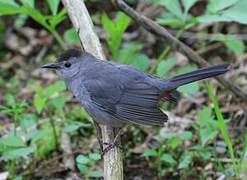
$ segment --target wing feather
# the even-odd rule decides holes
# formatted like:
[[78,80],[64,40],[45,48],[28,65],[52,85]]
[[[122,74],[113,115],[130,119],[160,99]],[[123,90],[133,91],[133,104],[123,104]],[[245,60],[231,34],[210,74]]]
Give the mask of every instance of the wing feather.
[[119,121],[125,122],[129,122],[138,124],[151,125],[162,125],[166,122],[168,118],[159,108],[159,104],[161,91],[153,85],[149,84],[146,78],[139,74],[134,74],[132,78],[129,73],[126,78],[120,73],[115,72],[113,76],[103,77],[105,73],[103,73],[95,79],[84,81],[83,84],[89,92],[92,102],[98,108],[103,111],[107,113],[115,119],[119,119]]

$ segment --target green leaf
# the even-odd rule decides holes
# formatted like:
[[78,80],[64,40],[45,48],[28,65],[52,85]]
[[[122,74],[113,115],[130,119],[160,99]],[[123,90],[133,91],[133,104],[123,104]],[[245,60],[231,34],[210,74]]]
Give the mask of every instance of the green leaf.
[[98,178],[96,177],[100,178],[98,177],[103,177],[103,173],[100,171],[92,171],[94,172],[90,172],[88,176],[89,177],[93,177]]
[[202,110],[200,110],[197,114],[197,118],[198,124],[202,127],[206,125],[207,123],[208,125],[208,122],[212,120],[212,109],[210,107],[204,106]]
[[74,43],[74,45],[78,45],[80,44],[80,40],[77,33],[76,32],[74,28],[73,28],[66,30],[64,34],[64,38],[66,42],[73,45]]
[[19,137],[17,136],[11,135],[0,139],[2,145],[10,147],[24,147],[26,146],[24,141]]
[[67,125],[63,128],[63,132],[69,133],[73,132],[82,127],[87,128],[91,127],[91,124],[87,123],[89,124],[80,122],[74,121],[72,122],[68,125]]
[[56,94],[57,93],[59,93],[65,90],[66,90],[66,86],[64,82],[62,81],[57,81],[57,82],[53,84],[48,87],[46,93],[48,98],[49,97],[50,97]]
[[181,169],[188,168],[192,161],[192,154],[188,152],[185,152],[180,159],[178,169]]
[[3,156],[2,156],[5,161],[11,160],[23,157],[23,158],[27,157],[27,156],[35,151],[35,147],[28,147],[24,148],[20,148],[8,151],[3,153]]
[[155,2],[166,7],[167,10],[171,13],[175,15],[180,19],[182,20],[183,19],[183,15],[180,4],[178,0],[156,0]]
[[28,18],[29,17],[25,14],[19,14],[16,18],[14,24],[14,25],[16,28],[20,28],[24,26]]
[[114,32],[115,26],[114,22],[112,21],[111,20],[106,14],[103,14],[102,17],[102,19],[101,19],[103,27],[106,32],[110,33]]
[[107,39],[107,43],[113,57],[114,60],[119,55],[119,51],[122,39],[122,35],[128,26],[130,22],[130,18],[126,15],[120,12],[119,12],[116,17],[114,21],[109,19],[109,17],[105,14],[102,15],[102,22],[104,30],[108,33]]
[[208,124],[209,121],[212,120],[211,113],[212,115],[212,111],[210,107],[205,106],[204,108],[197,113],[197,120],[198,124],[202,127]]
[[12,107],[16,106],[16,102],[14,96],[10,94],[8,94],[4,96],[4,100],[6,101],[8,106]]
[[158,64],[157,70],[156,68],[156,73],[159,77],[163,77],[168,74],[168,73],[176,64],[176,59],[175,57],[171,57],[167,59],[168,60],[162,61]]
[[201,145],[198,144],[193,146],[189,149],[192,150],[202,158],[202,159],[206,161],[210,159],[212,155],[212,153],[215,153],[209,149],[209,148],[201,146]]
[[232,0],[228,1],[222,0],[212,0],[208,7],[208,11],[210,11],[204,15],[197,18],[198,21],[202,23],[208,23],[224,21],[227,22],[234,21],[243,24],[247,24],[247,14],[246,10],[247,2],[246,0]]
[[101,159],[101,155],[98,153],[90,153],[89,156],[89,158],[95,161],[97,161]]
[[48,20],[53,31],[54,29],[55,31],[56,26],[66,18],[67,11],[66,10],[66,9],[62,9],[59,13],[54,16],[49,16],[48,18],[50,19]]
[[222,15],[227,17],[232,20],[243,24],[247,24],[247,13],[246,9],[247,5],[247,1],[245,0],[239,0],[234,6],[222,12]]
[[214,13],[229,7],[233,5],[238,1],[240,0],[210,0],[208,4],[207,9],[209,12]]
[[26,3],[24,4],[19,8],[22,13],[26,14],[36,21],[37,22],[43,26],[47,29],[49,30],[50,28],[47,22],[47,18],[43,15],[39,12],[41,11],[39,11],[33,7],[32,7],[28,4]]
[[185,131],[180,134],[179,135],[179,136],[181,140],[190,140],[192,137],[192,133],[189,131]]
[[35,4],[34,0],[21,0],[22,3],[25,4],[29,5],[30,7],[34,8],[34,4]]
[[43,109],[45,106],[45,104],[47,100],[47,98],[42,97],[37,94],[36,94],[34,98],[34,104],[35,108],[38,113],[41,113]]
[[[191,94],[189,95],[196,94],[199,90],[199,84],[198,82],[195,82],[179,87],[178,90],[179,91],[185,94]],[[181,74],[190,72],[196,69],[196,68],[189,66],[185,67],[184,67],[180,69],[179,68],[178,74]]]
[[162,16],[156,19],[157,23],[158,23],[165,26],[178,27],[183,27],[184,24],[183,21],[175,16],[165,16],[169,13],[163,13]]
[[217,137],[218,131],[217,129],[207,128],[203,128],[201,129],[200,130],[200,139],[203,147],[204,146],[205,146],[208,141],[211,140],[215,139],[216,135]]
[[139,54],[135,55],[131,57],[131,62],[130,60],[129,64],[141,71],[147,71],[149,67],[150,62],[149,61],[148,57],[146,55],[142,54]]
[[201,16],[200,16],[196,18],[198,22],[203,23],[209,23],[220,22],[224,22],[222,21],[226,22],[230,22],[233,21],[229,18],[221,15],[216,14],[210,15],[212,14],[206,14]]
[[173,138],[177,136],[176,135],[174,132],[167,132],[161,131],[160,134],[162,138],[167,139],[168,139],[168,140]]
[[164,153],[161,158],[161,160],[172,165],[176,164],[176,162],[170,154],[168,154]]
[[190,9],[198,0],[182,0],[182,3],[185,10],[186,15],[187,13]]
[[75,124],[71,124],[67,126],[65,126],[62,130],[63,132],[70,133],[75,131],[81,127],[81,125]]
[[60,2],[60,0],[46,0],[47,3],[51,11],[53,16],[55,16],[57,13]]
[[23,131],[28,132],[30,131],[31,127],[35,127],[35,126],[37,122],[37,116],[35,114],[29,113],[24,114],[21,118],[20,125]]
[[120,11],[117,15],[115,22],[117,22],[114,24],[116,24],[118,31],[122,34],[127,28],[128,27],[131,20],[130,17],[125,14],[121,12]]
[[79,170],[83,175],[88,176],[89,172],[89,168],[86,166],[81,164],[77,164],[77,166]]
[[63,96],[59,96],[57,97],[54,99],[53,99],[52,103],[56,109],[61,110],[63,109],[61,108],[63,108],[66,101],[65,97]]
[[153,149],[148,149],[147,151],[142,154],[142,156],[147,157],[157,157],[158,155],[157,151]]
[[243,41],[238,39],[233,35],[216,34],[215,34],[213,38],[213,40],[219,41],[224,43],[224,45],[235,53],[238,54],[243,54],[245,50],[245,46]]
[[245,46],[243,41],[242,40],[234,39],[231,39],[223,41],[227,48],[231,49],[234,53],[239,54],[243,54],[245,50]]
[[[29,137],[28,137],[31,141],[31,143],[36,145],[37,149],[35,152],[35,157],[39,159],[39,158],[43,158],[45,157],[54,150],[56,146],[56,142],[55,141],[53,129],[50,126],[50,122],[48,125],[48,123],[40,129],[36,130],[29,134]],[[57,137],[59,137],[59,131],[57,127],[55,127],[55,132],[56,130]]]
[[76,162],[80,164],[84,164],[84,165],[89,163],[90,161],[91,160],[87,157],[83,155],[78,155],[76,158]]
[[133,42],[129,43],[130,42],[123,44],[123,48],[120,49],[119,54],[117,58],[118,59],[122,62],[121,63],[127,64],[132,58],[133,55],[138,54],[138,50],[139,52],[143,47],[143,45],[138,43]]
[[200,127],[200,128],[204,129],[202,128],[218,129],[218,122],[213,119],[212,116],[212,111],[210,107],[205,107],[200,111],[198,112],[197,117],[197,122],[196,122]]
[[178,137],[175,137],[171,139],[167,142],[169,143],[167,144],[170,149],[174,150],[179,146],[182,144],[182,140]]
[[13,0],[0,0],[0,16],[5,15],[10,15],[20,13],[19,9],[19,5]]

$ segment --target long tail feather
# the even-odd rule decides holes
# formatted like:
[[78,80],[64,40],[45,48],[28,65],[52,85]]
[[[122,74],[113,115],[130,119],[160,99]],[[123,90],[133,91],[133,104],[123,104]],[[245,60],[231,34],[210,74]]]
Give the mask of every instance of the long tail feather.
[[180,86],[187,84],[204,79],[211,77],[217,76],[223,74],[228,71],[229,64],[223,64],[219,65],[216,65],[200,69],[193,71],[189,73],[179,75],[171,78],[165,81],[169,84],[166,84],[166,86],[170,89],[175,89]]

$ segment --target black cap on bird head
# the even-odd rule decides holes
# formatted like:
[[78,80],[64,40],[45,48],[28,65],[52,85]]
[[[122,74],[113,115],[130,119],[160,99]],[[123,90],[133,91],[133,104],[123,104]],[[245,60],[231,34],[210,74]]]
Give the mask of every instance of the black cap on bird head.
[[81,49],[73,48],[71,49],[69,49],[65,51],[60,54],[57,60],[58,62],[65,61],[66,61],[72,57],[79,57],[84,53]]
[[[65,67],[69,67],[73,60],[73,63],[76,63],[77,59],[77,58],[83,60],[85,58],[95,59],[92,55],[80,49],[73,48],[65,51],[60,54],[57,59],[56,62],[48,64],[42,66],[42,68],[53,69],[61,69],[65,64]],[[68,62],[69,61],[71,62]]]

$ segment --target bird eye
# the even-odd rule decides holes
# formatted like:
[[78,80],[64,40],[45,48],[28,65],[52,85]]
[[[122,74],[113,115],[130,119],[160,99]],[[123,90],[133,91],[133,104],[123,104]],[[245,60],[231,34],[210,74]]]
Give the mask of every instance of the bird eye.
[[69,68],[71,65],[71,63],[69,62],[67,62],[63,65],[67,68]]

